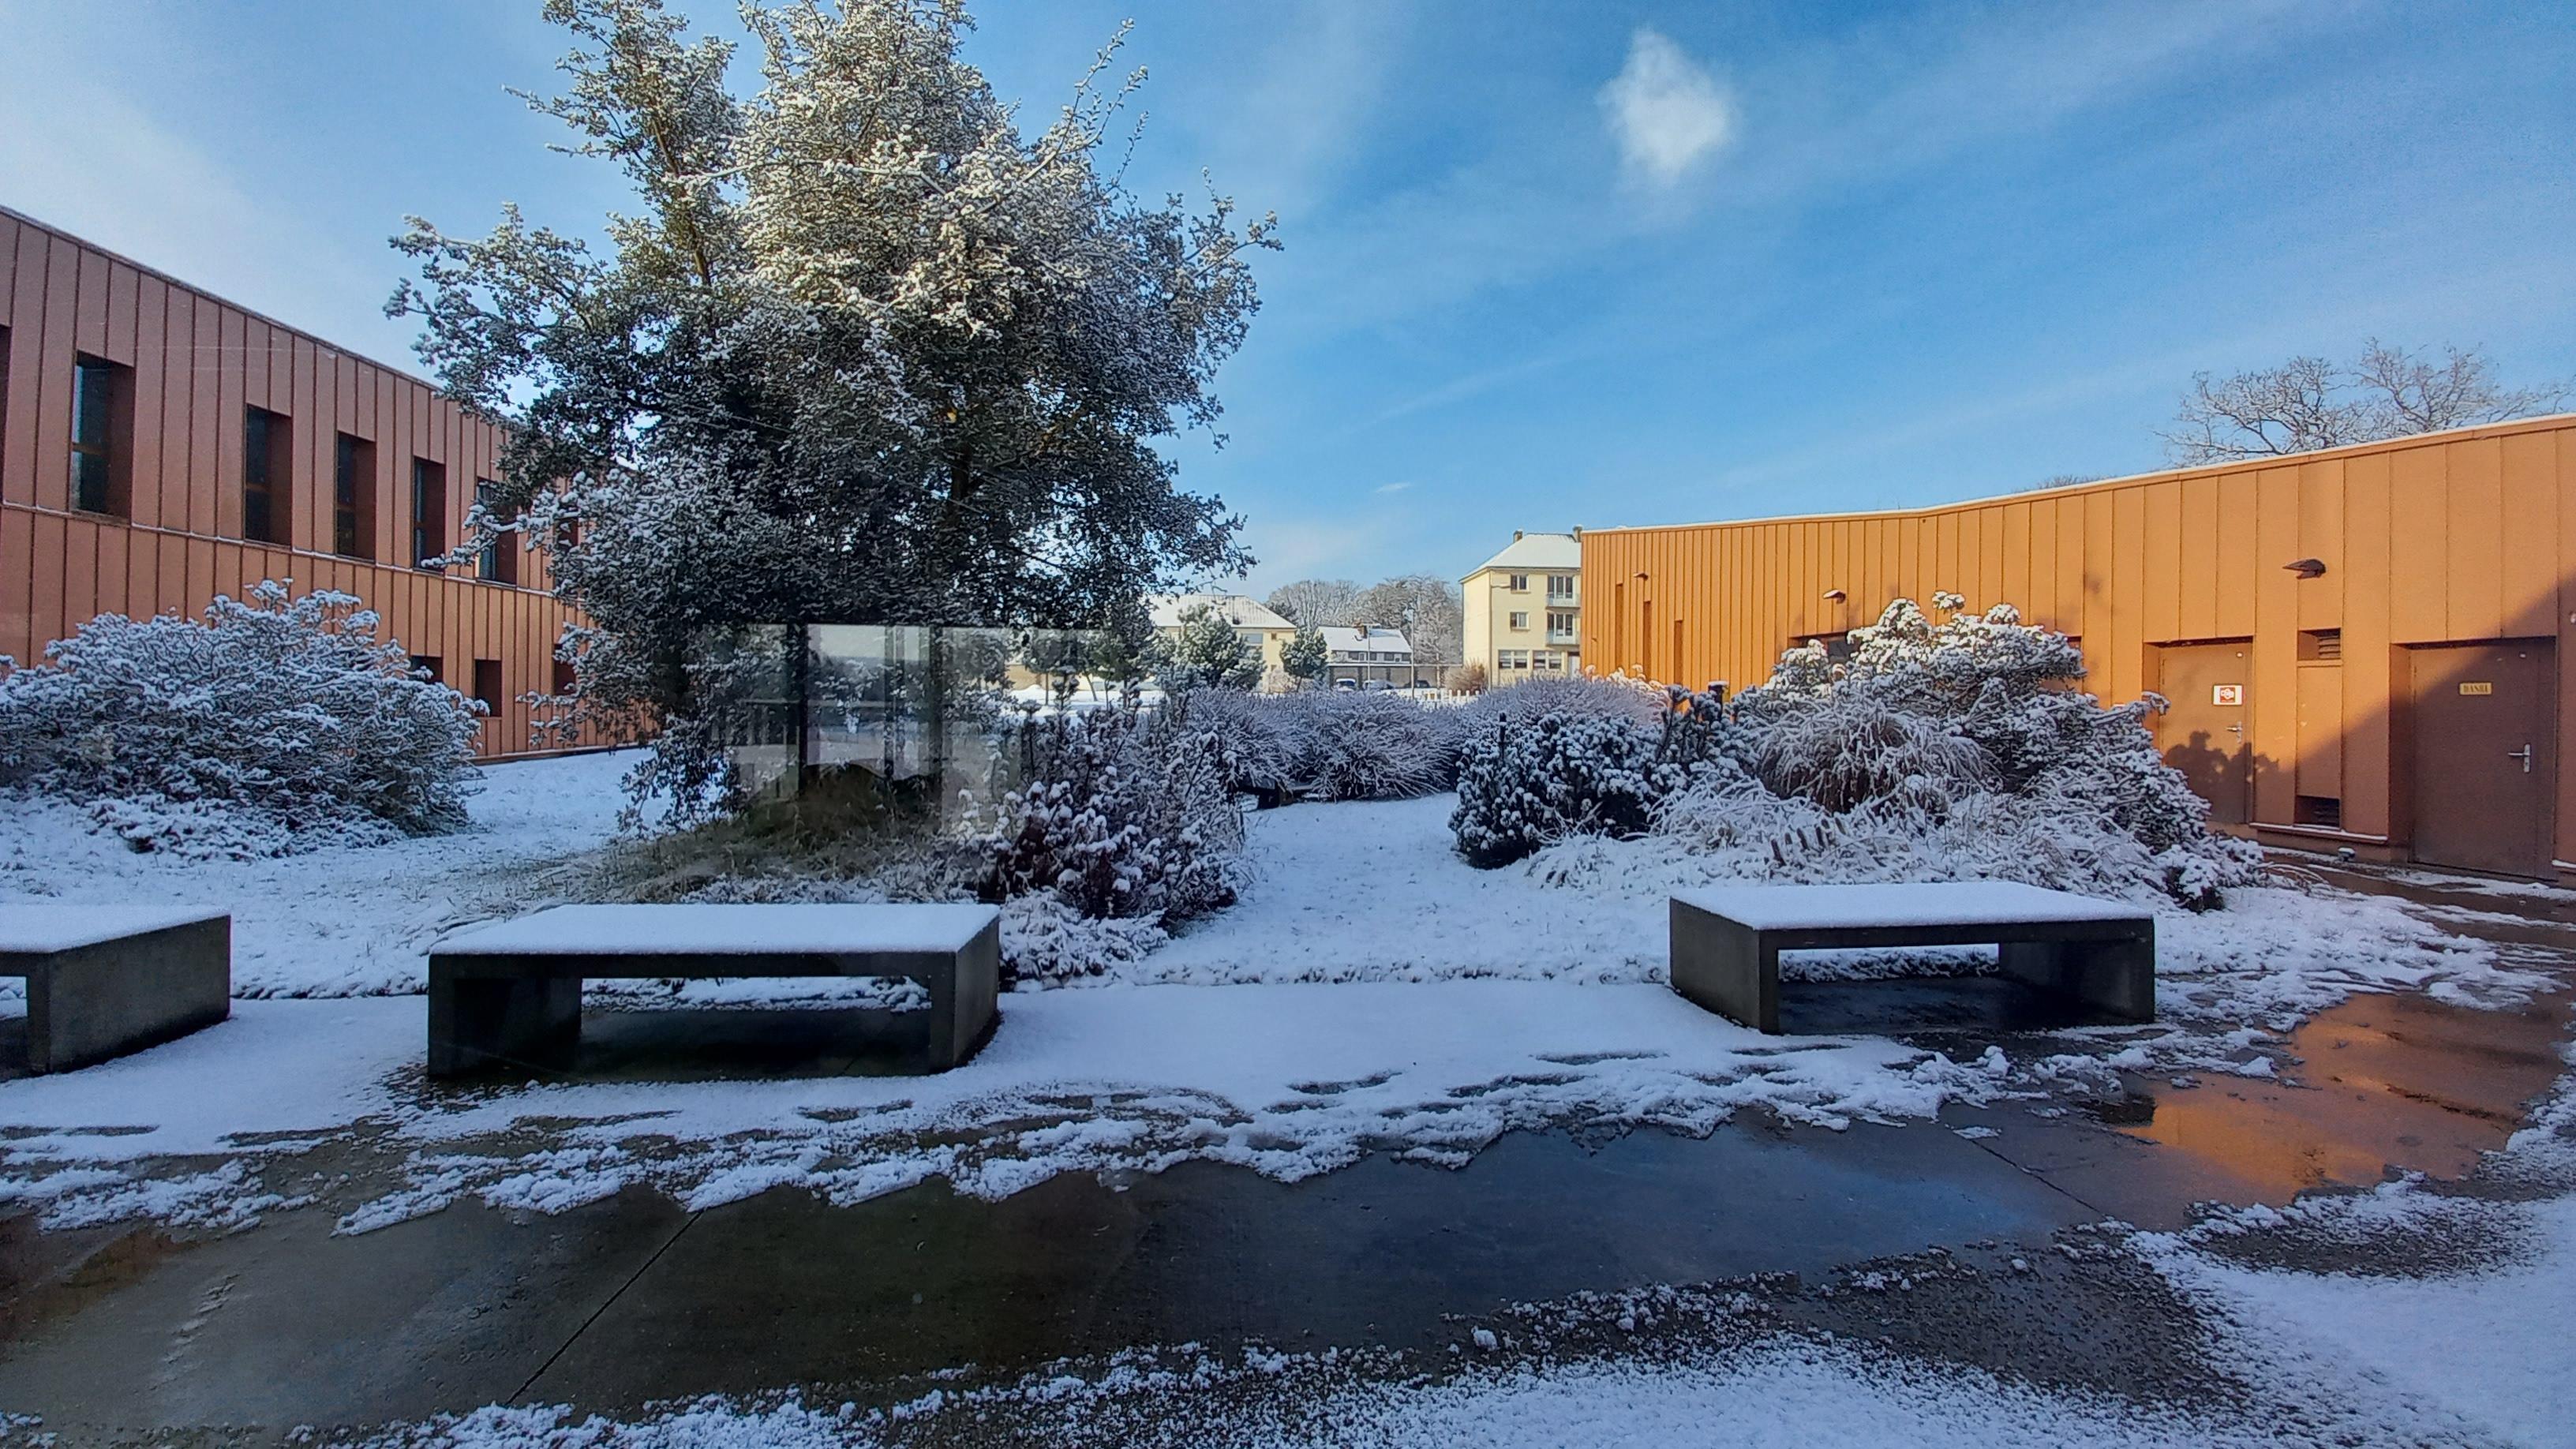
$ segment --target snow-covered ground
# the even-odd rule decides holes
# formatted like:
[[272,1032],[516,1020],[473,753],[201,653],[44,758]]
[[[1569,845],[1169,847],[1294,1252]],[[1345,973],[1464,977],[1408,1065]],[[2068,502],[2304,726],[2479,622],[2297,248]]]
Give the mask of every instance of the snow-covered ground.
[[[969,1193],[1007,1194],[1056,1172],[1221,1160],[1296,1179],[1383,1149],[1457,1162],[1512,1128],[1582,1124],[1707,1130],[1748,1106],[1819,1124],[1924,1118],[1950,1103],[2109,1082],[2114,1068],[2269,1072],[2268,1033],[2355,990],[2432,989],[2475,1001],[2510,1000],[2545,983],[2384,897],[2247,889],[2227,912],[2160,918],[2167,1021],[2153,1028],[2067,1033],[2050,1053],[2017,1062],[1992,1049],[1967,1062],[1871,1036],[1765,1039],[1687,1005],[1661,986],[1672,859],[1625,871],[1607,848],[1593,870],[1469,869],[1450,846],[1447,797],[1379,804],[1303,805],[1257,815],[1250,832],[1254,876],[1240,903],[1088,989],[1014,993],[991,1045],[965,1068],[930,1079],[825,1078],[424,1090],[414,1077],[426,1029],[421,999],[241,1002],[235,1020],[172,1045],[64,1077],[0,1084],[0,1198],[44,1203],[54,1224],[141,1214],[234,1223],[275,1204],[263,1169],[326,1135],[360,1138],[401,1165],[361,1201],[339,1203],[351,1229],[380,1225],[464,1197],[557,1210],[641,1183],[701,1206],[792,1183],[846,1201],[944,1176]],[[567,861],[612,833],[622,759],[586,757],[495,768],[470,833],[272,861],[180,863],[141,855],[44,811],[0,826],[0,896],[222,904],[237,914],[237,985],[244,996],[345,996],[417,990],[424,946],[447,928],[540,905],[573,881]],[[741,982],[689,1002],[761,996]],[[151,1164],[189,1160],[181,1178]]]
[[359,849],[324,849],[281,858],[191,859],[136,852],[73,806],[12,798],[0,823],[0,904],[29,900],[206,906],[228,910],[234,918],[233,984],[236,997],[341,996],[422,991],[427,945],[449,929],[477,920],[520,912],[549,900],[553,874],[566,860],[611,838],[622,799],[618,780],[636,756],[615,752],[495,765],[484,769],[482,790],[468,802],[473,825],[463,831]]

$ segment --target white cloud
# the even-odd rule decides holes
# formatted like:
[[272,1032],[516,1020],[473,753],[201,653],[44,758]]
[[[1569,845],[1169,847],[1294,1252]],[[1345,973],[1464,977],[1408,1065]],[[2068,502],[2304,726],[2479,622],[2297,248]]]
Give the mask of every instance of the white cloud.
[[1408,490],[1416,486],[1413,481],[1400,481],[1380,485],[1373,490],[1376,494],[1385,495],[1391,495]]
[[1628,170],[1658,185],[1672,185],[1699,162],[1726,146],[1734,138],[1735,105],[1710,73],[1669,38],[1650,28],[1635,30],[1626,66],[1600,92],[1599,98]]

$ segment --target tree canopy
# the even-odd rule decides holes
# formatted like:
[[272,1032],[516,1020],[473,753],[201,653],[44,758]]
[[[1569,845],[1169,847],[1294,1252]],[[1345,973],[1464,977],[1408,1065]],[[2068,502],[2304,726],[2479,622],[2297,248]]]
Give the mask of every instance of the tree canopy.
[[421,269],[388,306],[424,321],[420,352],[454,397],[509,426],[497,523],[549,542],[560,592],[597,623],[582,662],[582,692],[679,714],[691,707],[684,662],[702,630],[755,621],[1089,624],[1141,632],[1140,597],[1184,577],[1248,564],[1222,503],[1184,490],[1156,439],[1217,422],[1213,374],[1243,340],[1257,301],[1247,253],[1273,244],[1271,219],[1239,225],[1229,199],[1140,201],[1101,154],[1140,72],[1105,88],[1114,39],[1050,125],[1030,136],[958,49],[970,21],[961,0],[755,0],[742,13],[761,55],[755,92],[729,90],[731,44],[695,37],[656,0],[548,0],[545,15],[574,36],[562,95],[530,100],[573,131],[572,151],[620,166],[638,205],[603,222],[603,246],[530,222],[512,205],[488,237],[460,238],[416,217],[396,243]]

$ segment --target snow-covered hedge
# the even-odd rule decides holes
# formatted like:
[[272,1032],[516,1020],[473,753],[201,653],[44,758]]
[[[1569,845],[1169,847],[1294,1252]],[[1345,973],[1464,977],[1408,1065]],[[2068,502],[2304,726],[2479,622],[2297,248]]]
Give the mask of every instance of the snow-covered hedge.
[[[1544,748],[1508,728],[1481,737],[1464,769],[1456,829],[1461,850],[1480,863],[1498,864],[1585,837],[1636,835],[1630,792],[1651,794],[1652,837],[1690,859],[1676,868],[1693,876],[1807,880],[2012,879],[2097,894],[2167,897],[2198,908],[2216,904],[2223,888],[2256,880],[2260,857],[2252,845],[2209,831],[2206,805],[2159,756],[2147,724],[2160,698],[2107,708],[2081,689],[2081,654],[2063,635],[2024,624],[2008,604],[1971,615],[1955,595],[1936,595],[1937,624],[1909,600],[1892,602],[1876,626],[1853,631],[1851,657],[1837,662],[1813,645],[1787,651],[1770,681],[1731,700],[1675,693],[1649,770],[1639,768],[1649,731],[1558,730]],[[1541,865],[1557,874],[1591,868],[1580,851]],[[1555,757],[1505,760],[1552,747]],[[1597,712],[1550,717],[1598,720]]]
[[[1016,976],[1091,975],[1136,952],[1152,933],[1233,903],[1240,878],[1244,836],[1216,736],[1189,726],[1181,714],[1143,711],[1132,693],[1112,709],[1032,713],[1014,728],[1021,782],[1003,798],[985,846],[992,867],[987,893],[1012,905],[1020,930],[1009,963]],[[1132,927],[1093,929],[1073,924],[1080,920],[1132,922]]]
[[1458,763],[1460,721],[1457,710],[1432,708],[1396,693],[1313,689],[1278,698],[1278,706],[1293,713],[1299,748],[1295,786],[1311,798],[1330,801],[1414,798],[1443,791],[1454,785]]
[[218,596],[200,623],[171,614],[144,620],[103,614],[47,648],[47,662],[0,676],[0,784],[85,804],[99,822],[140,848],[227,855],[281,854],[318,845],[432,832],[463,824],[481,706],[417,673],[400,644],[377,639],[378,618],[350,594],[316,591],[292,599],[285,583],[263,581],[243,601]]

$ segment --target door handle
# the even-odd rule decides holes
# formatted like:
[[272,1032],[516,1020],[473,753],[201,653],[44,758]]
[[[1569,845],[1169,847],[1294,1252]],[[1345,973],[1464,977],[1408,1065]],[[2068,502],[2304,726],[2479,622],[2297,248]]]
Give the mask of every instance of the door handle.
[[2521,761],[2523,773],[2531,773],[2533,764],[2533,751],[2531,745],[2527,744],[2519,750],[2505,753],[2507,758],[2516,758]]

